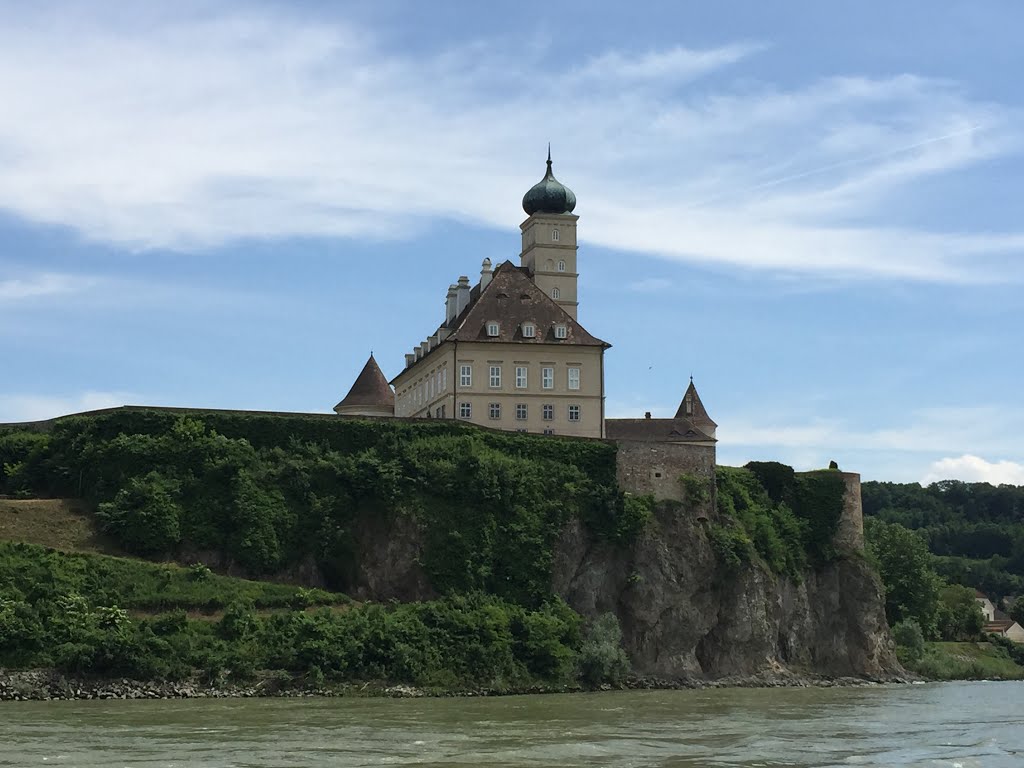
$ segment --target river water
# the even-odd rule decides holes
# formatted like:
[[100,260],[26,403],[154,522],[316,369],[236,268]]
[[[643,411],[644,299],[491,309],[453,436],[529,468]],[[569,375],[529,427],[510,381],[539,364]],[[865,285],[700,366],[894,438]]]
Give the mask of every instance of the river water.
[[423,765],[428,766],[605,766],[757,766],[943,766],[954,768],[1024,766],[1024,681],[816,689],[731,689],[443,699],[262,699],[143,701],[11,702],[0,704],[0,766],[101,766],[105,768],[266,767]]

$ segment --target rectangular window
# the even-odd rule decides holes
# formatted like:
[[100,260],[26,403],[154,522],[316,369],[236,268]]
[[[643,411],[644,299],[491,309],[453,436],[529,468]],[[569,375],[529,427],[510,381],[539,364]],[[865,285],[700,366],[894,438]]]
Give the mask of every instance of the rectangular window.
[[571,422],[579,422],[581,413],[579,405],[568,405],[568,420]]
[[499,323],[491,321],[487,323],[487,336],[492,337],[497,337],[499,334]]
[[542,412],[543,420],[548,421],[553,420],[554,416],[554,406],[551,404],[544,404],[542,407]]
[[556,325],[554,329],[556,339],[567,339],[567,327],[564,325]]
[[546,435],[552,435],[554,434],[554,430],[550,428],[547,428],[543,430],[543,434]]
[[460,387],[472,387],[472,366],[468,364],[462,364],[460,367]]
[[472,418],[472,404],[469,402],[460,402],[459,408],[459,412],[460,418],[467,419]]
[[527,367],[523,366],[517,366],[515,370],[516,380],[516,388],[523,389],[527,388],[528,382],[528,378]]
[[576,367],[568,367],[568,390],[580,390],[580,368]]
[[542,367],[542,389],[553,389],[554,385],[554,367]]
[[535,331],[535,325],[531,323],[524,323],[522,326],[522,334],[524,338],[534,338],[536,334]]
[[526,404],[516,404],[515,417],[518,420],[527,420],[528,409]]
[[491,365],[489,368],[489,386],[492,388],[501,388],[501,365]]
[[490,419],[501,419],[501,407],[500,403],[489,403],[489,415]]
[[556,227],[552,229],[552,241],[557,242],[560,238],[560,234],[559,229]]

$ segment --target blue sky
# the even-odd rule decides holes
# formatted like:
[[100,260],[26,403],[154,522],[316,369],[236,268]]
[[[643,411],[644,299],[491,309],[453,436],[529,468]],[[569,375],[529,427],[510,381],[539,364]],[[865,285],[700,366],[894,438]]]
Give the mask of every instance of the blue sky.
[[553,145],[556,175],[578,195],[582,323],[614,345],[606,357],[609,415],[672,415],[691,373],[719,430],[722,463],[775,458],[806,469],[834,460],[869,479],[929,481],[946,477],[1024,484],[1024,406],[1021,400],[1024,266],[1024,94],[1019,84],[1024,9],[1017,3],[521,2],[147,3],[1,4],[0,14],[0,421],[31,419],[124,403],[327,412],[342,397],[372,348],[389,377],[401,370],[403,354],[439,324],[447,285],[462,273],[477,277],[482,258],[517,260],[522,194],[542,176],[547,141]]

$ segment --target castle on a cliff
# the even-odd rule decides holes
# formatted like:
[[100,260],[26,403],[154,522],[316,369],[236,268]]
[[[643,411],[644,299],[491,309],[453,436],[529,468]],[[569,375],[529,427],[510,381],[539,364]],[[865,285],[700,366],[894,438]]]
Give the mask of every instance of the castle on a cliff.
[[443,321],[405,356],[404,369],[389,383],[372,354],[346,396],[333,408],[339,415],[444,419],[455,419],[503,430],[615,440],[619,445],[619,482],[634,493],[652,493],[658,498],[678,498],[680,474],[714,475],[716,423],[710,419],[691,379],[674,418],[605,419],[604,353],[611,345],[588,332],[579,320],[576,196],[554,177],[549,150],[545,177],[526,192],[522,205],[527,217],[520,226],[522,241],[519,266],[507,261],[495,266],[485,258],[475,286],[465,274],[447,288]]

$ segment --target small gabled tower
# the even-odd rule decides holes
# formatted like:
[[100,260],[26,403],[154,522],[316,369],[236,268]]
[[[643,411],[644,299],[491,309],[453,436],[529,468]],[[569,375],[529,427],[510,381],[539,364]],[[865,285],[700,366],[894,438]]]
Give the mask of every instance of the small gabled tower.
[[710,418],[698,394],[691,375],[689,385],[675,415],[675,419],[687,419],[695,426],[712,438],[716,437],[717,424]]
[[332,409],[339,415],[393,417],[395,402],[394,393],[371,352],[370,356],[345,398]]
[[521,225],[522,237],[521,266],[525,268],[536,285],[574,319],[578,319],[577,260],[576,216],[572,213],[576,204],[575,194],[554,177],[549,145],[546,172],[542,180],[528,191],[523,199],[523,207],[528,217]]

